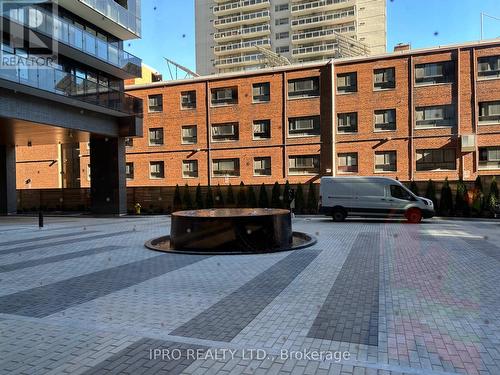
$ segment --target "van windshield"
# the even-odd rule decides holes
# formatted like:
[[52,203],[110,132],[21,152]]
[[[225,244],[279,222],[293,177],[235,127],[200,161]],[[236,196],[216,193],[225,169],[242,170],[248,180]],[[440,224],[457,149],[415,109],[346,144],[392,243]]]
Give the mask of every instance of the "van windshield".
[[413,195],[403,187],[398,185],[392,185],[390,186],[391,196],[398,199],[406,200],[410,201],[415,199]]

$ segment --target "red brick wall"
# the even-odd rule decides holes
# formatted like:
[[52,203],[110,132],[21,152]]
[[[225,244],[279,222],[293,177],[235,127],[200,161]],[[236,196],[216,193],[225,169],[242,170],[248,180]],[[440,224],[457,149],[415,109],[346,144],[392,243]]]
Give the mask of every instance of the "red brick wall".
[[[466,180],[473,180],[478,175],[500,175],[500,170],[478,171],[477,148],[485,146],[500,146],[500,125],[478,125],[478,106],[480,102],[500,100],[500,79],[477,81],[477,59],[482,56],[500,55],[500,45],[443,49],[433,51],[396,54],[383,58],[341,62],[335,64],[333,76],[331,65],[243,75],[238,77],[214,77],[186,82],[170,83],[147,89],[129,89],[129,93],[145,99],[144,138],[134,139],[134,146],[127,149],[127,162],[134,162],[134,179],[127,182],[130,187],[209,184],[255,184],[281,182],[304,183],[332,173],[338,153],[358,152],[358,175],[384,175],[406,181],[413,179],[417,181],[450,179],[455,180],[462,176]],[[57,159],[56,145],[45,148],[18,148],[18,188],[25,188],[24,180],[32,179],[32,188],[55,187],[58,183],[57,164],[48,168],[46,159]],[[417,106],[452,104],[456,107],[456,126],[452,128],[430,129],[415,129],[414,111]],[[454,60],[457,78],[451,83],[415,87],[413,69],[415,64]],[[456,148],[456,170],[416,172],[415,152],[419,149]],[[316,98],[289,100],[287,96],[287,80],[296,78],[320,76],[321,96]],[[321,115],[321,136],[290,138],[287,130],[289,117]],[[320,175],[288,176],[288,157],[292,155],[321,155]],[[209,161],[218,158],[240,158],[240,177],[218,178],[209,175]],[[239,141],[213,142],[208,138],[211,123],[239,122]],[[210,90],[217,87],[238,87],[238,104],[224,107],[211,107],[210,102]],[[378,109],[396,109],[397,128],[394,132],[374,132],[374,111]],[[385,67],[395,67],[396,85],[394,90],[373,91],[373,70]],[[354,134],[333,134],[337,113],[358,112],[358,132]],[[376,151],[397,151],[397,172],[376,173],[374,164]],[[349,94],[336,94],[336,73],[357,72],[358,92]],[[252,104],[252,83],[271,82],[271,102],[262,104]],[[254,120],[271,120],[271,140],[252,140],[252,125]],[[272,176],[262,177],[253,175],[253,158],[266,156],[272,159]],[[181,145],[181,129],[182,125],[197,125],[198,141],[196,145]],[[182,178],[182,160],[198,159],[199,178]],[[197,109],[182,110],[180,104],[180,92],[196,90]],[[147,113],[147,97],[154,94],[163,94],[163,113]],[[148,129],[163,126],[165,144],[161,146],[149,146]],[[165,165],[165,179],[149,179],[149,161],[163,161]],[[477,152],[461,152],[461,135],[476,134]],[[88,151],[82,144],[81,179],[83,187],[90,185],[87,179]],[[332,99],[332,76],[334,95]]]
[[44,146],[22,147],[16,147],[16,184],[18,189],[34,189],[59,187],[59,166],[58,145],[42,145]]
[[[274,183],[276,181],[284,183],[287,179],[292,183],[305,183],[312,179],[317,181],[320,176],[288,176],[288,155],[321,155],[321,141],[331,146],[331,108],[329,96],[330,85],[327,72],[329,67],[300,69],[296,71],[278,72],[233,78],[226,78],[130,91],[132,95],[144,98],[146,103],[148,95],[163,94],[163,113],[144,113],[144,138],[134,140],[134,146],[127,150],[127,162],[134,162],[134,179],[127,182],[129,186],[160,186],[208,184],[209,180],[213,184],[239,184],[241,180],[246,184]],[[321,76],[321,97],[305,99],[286,100],[288,79]],[[288,137],[288,118],[323,114],[321,121],[322,136],[294,138]],[[208,159],[240,158],[240,176],[228,178],[209,176]],[[211,124],[225,123],[237,122],[239,126],[239,137],[238,141],[214,142],[208,139]],[[233,105],[214,107],[210,105],[210,95],[212,88],[238,87],[238,103]],[[270,103],[252,103],[252,84],[260,82],[270,82]],[[271,138],[266,140],[253,140],[253,123],[257,120],[271,120]],[[272,167],[271,176],[254,176],[253,161],[254,157],[271,157]],[[181,145],[181,128],[186,125],[197,125],[198,144],[194,145]],[[183,110],[180,105],[181,92],[196,90],[197,109]],[[182,178],[182,160],[198,160],[198,178]],[[153,179],[149,178],[149,161],[165,161],[165,179]],[[163,127],[165,140],[163,146],[150,146],[148,140],[149,128]],[[329,160],[322,160],[322,167],[331,169],[331,152]]]
[[[473,180],[479,175],[492,175],[500,171],[477,171],[477,152],[461,152],[460,135],[477,134],[477,146],[500,146],[500,125],[477,125],[478,102],[500,100],[500,80],[477,81],[477,58],[481,56],[500,55],[500,47],[478,47],[447,51],[438,51],[430,53],[398,56],[380,60],[335,65],[335,73],[357,72],[358,82],[358,92],[349,94],[335,94],[335,113],[358,112],[358,134],[336,134],[336,153],[358,152],[358,171],[357,175],[374,175],[374,160],[376,151],[393,150],[397,151],[397,172],[375,173],[390,177],[397,177],[401,180],[442,180],[447,177],[451,180],[455,180],[462,176],[466,180]],[[451,128],[416,129],[411,115],[418,106],[453,104],[456,109],[456,126]],[[454,82],[434,85],[418,86],[413,85],[412,65],[437,61],[455,61],[456,77]],[[419,149],[437,149],[440,148],[455,148],[457,158],[456,169],[448,171],[416,171],[415,151]],[[373,110],[396,108],[397,131],[379,133],[373,131]],[[373,70],[381,67],[395,67],[396,79],[396,88],[388,91],[373,91]]]

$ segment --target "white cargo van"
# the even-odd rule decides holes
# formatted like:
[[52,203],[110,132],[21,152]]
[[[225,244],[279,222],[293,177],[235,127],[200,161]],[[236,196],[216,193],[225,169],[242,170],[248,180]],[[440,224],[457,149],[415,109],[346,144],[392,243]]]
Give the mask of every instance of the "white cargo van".
[[390,178],[380,177],[322,177],[320,187],[320,212],[333,217],[333,221],[342,221],[349,215],[356,216],[381,217],[404,216],[409,222],[418,223],[424,218],[430,218],[434,216],[434,206],[431,200],[417,196],[398,181]]

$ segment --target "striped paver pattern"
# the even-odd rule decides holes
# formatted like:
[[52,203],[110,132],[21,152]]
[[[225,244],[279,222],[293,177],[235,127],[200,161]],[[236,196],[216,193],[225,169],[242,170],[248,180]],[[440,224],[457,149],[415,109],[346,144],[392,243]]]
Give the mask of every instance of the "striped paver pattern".
[[[144,241],[169,233],[170,219],[164,216],[115,218],[46,217],[44,229],[38,229],[36,217],[0,217],[0,374],[368,374],[500,374],[500,281],[499,252],[500,234],[498,222],[449,221],[434,219],[417,226],[396,221],[354,220],[339,224],[322,217],[296,217],[293,230],[308,232],[318,238],[318,243],[311,248],[281,253],[234,256],[210,256],[163,254],[144,249]],[[180,357],[150,358],[154,349],[179,353]],[[343,358],[316,357],[314,353],[343,353]]]

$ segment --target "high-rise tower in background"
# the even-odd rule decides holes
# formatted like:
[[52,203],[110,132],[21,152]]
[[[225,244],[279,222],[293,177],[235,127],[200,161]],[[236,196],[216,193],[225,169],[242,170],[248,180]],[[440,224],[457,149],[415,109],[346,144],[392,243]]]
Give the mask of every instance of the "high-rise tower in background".
[[286,58],[292,63],[325,60],[339,56],[337,34],[352,38],[366,45],[372,55],[386,52],[386,0],[196,0],[196,61],[198,74],[209,74],[254,69],[262,67],[266,64],[258,47],[266,48]]

